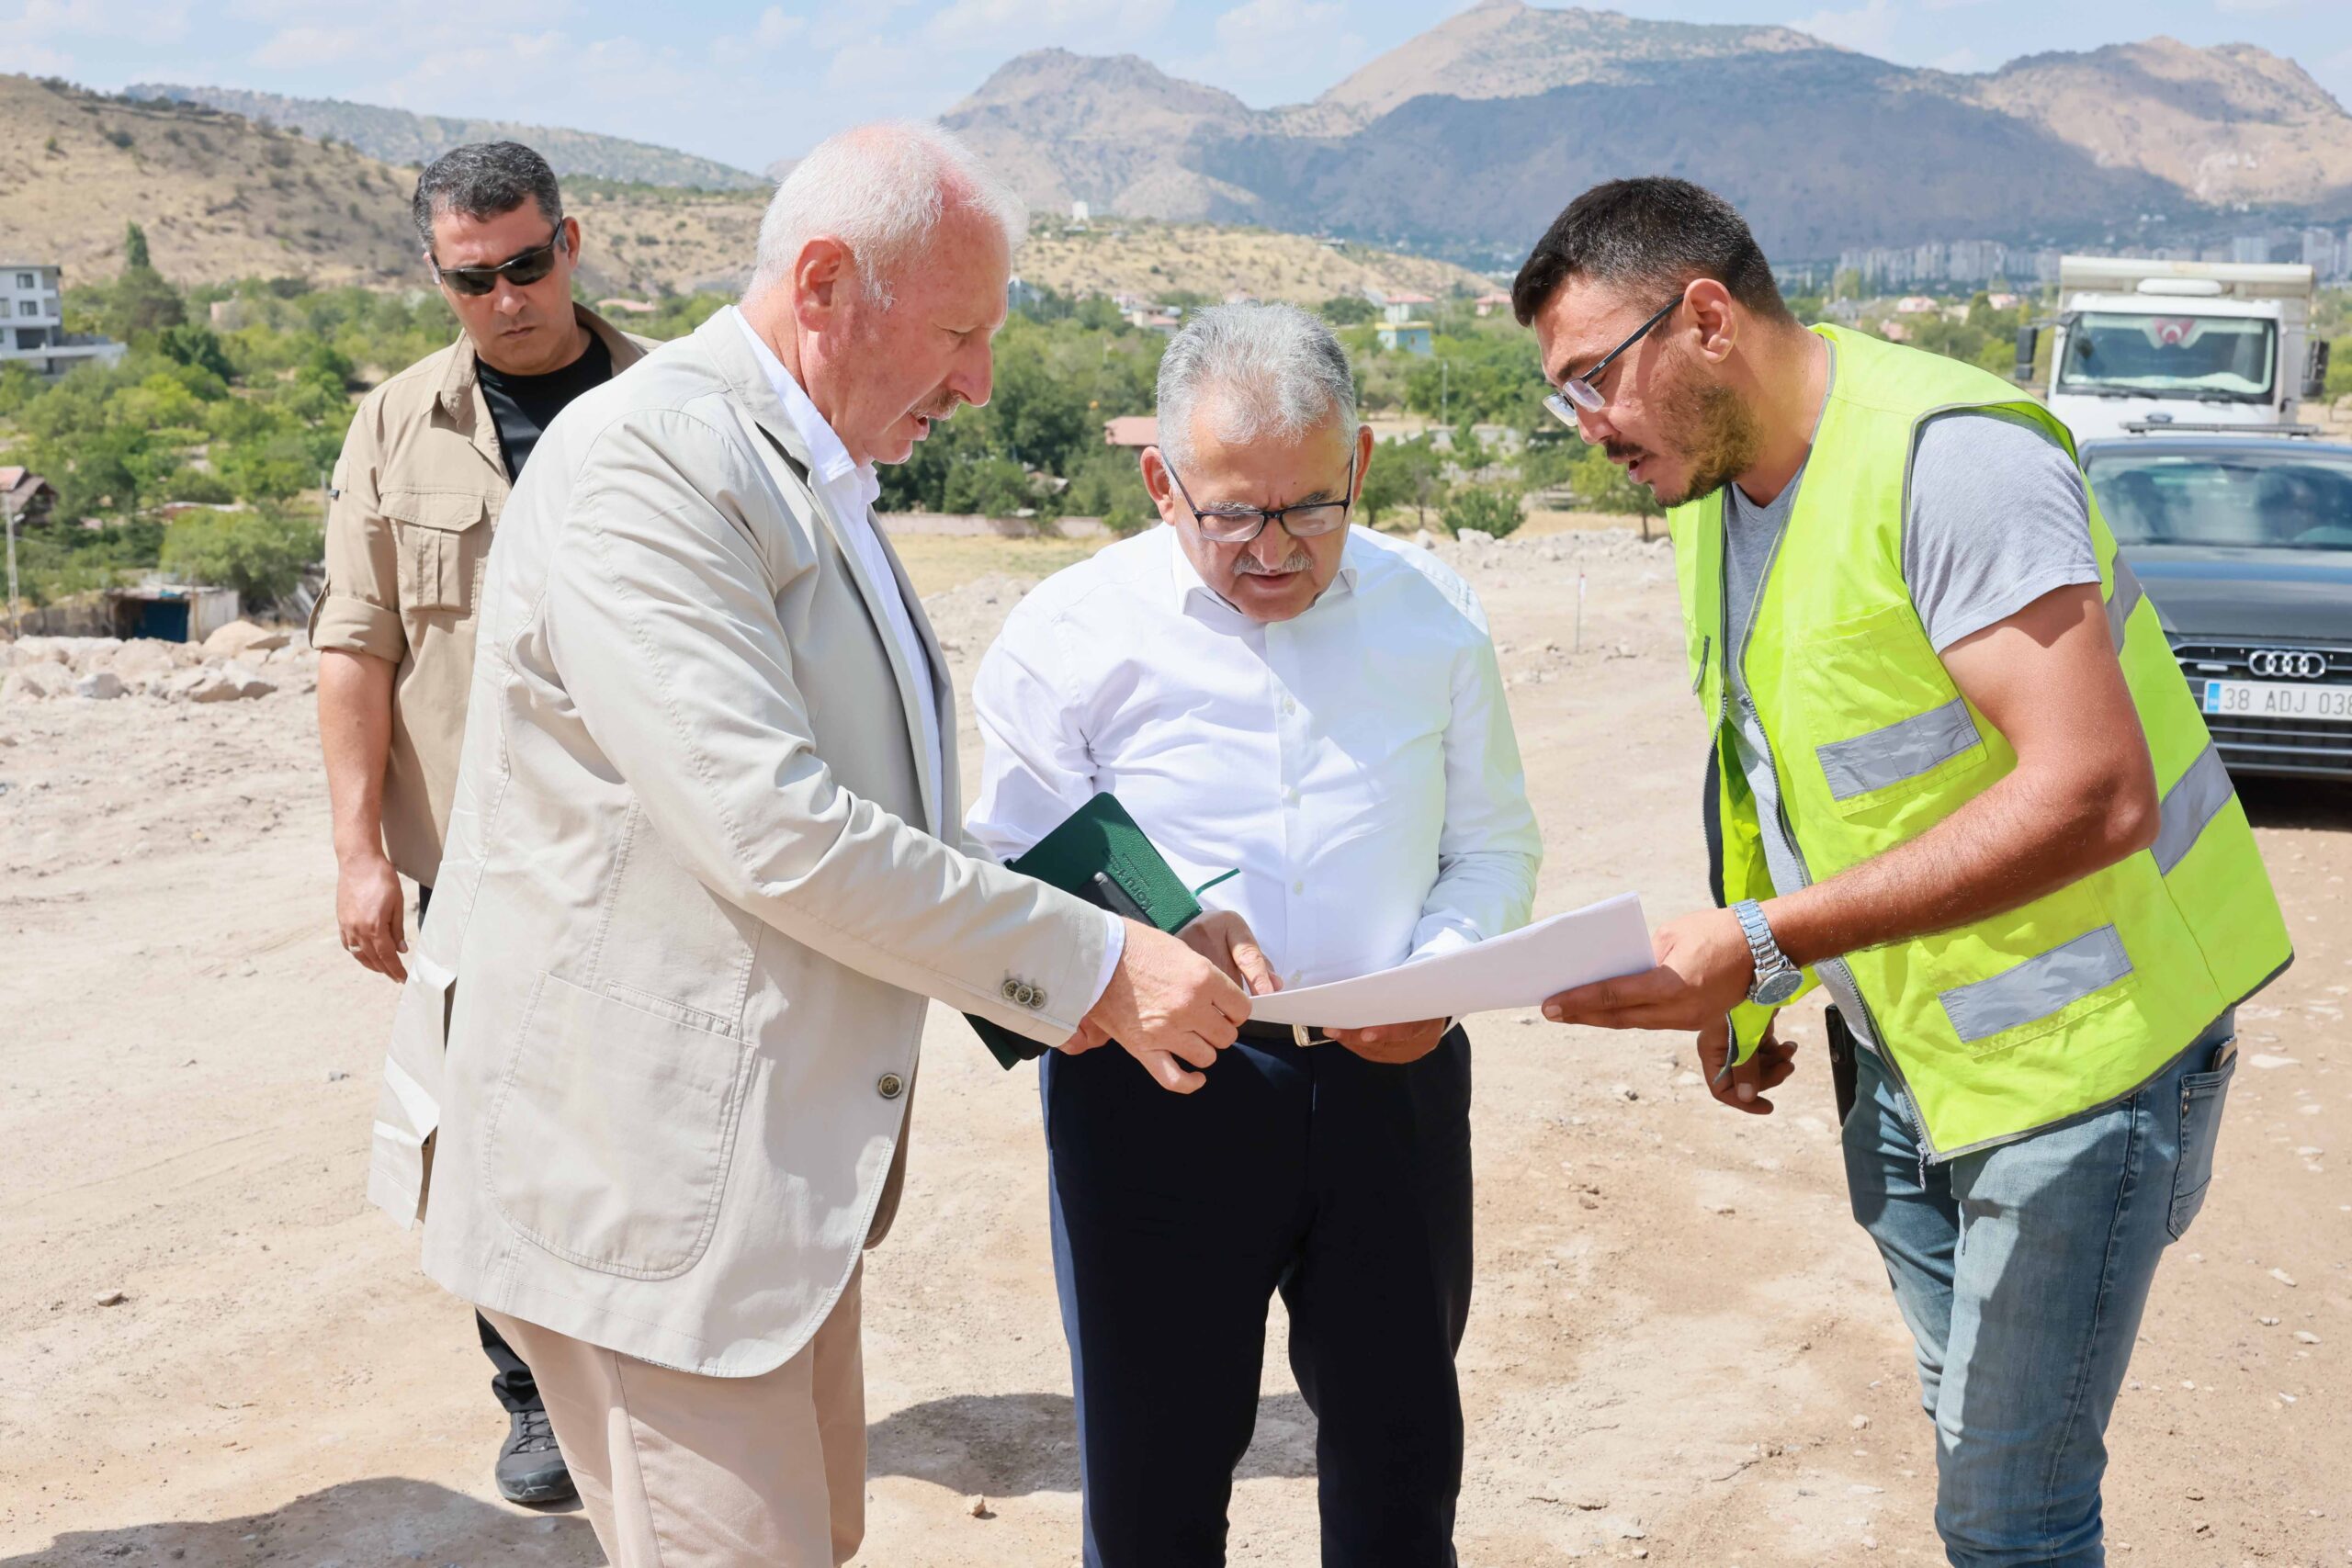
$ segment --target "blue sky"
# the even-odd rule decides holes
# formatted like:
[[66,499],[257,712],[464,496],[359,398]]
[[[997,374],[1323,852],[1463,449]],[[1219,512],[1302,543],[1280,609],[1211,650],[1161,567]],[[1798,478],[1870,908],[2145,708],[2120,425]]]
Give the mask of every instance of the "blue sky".
[[[1429,27],[1460,5],[1339,0],[856,0],[827,6],[752,0],[493,0],[489,4],[351,4],[346,0],[0,0],[0,69],[61,75],[107,90],[141,80],[205,83],[587,129],[667,144],[752,168],[800,151],[834,128],[883,115],[933,115],[949,107],[1013,53],[1052,44],[1091,53],[1137,52],[1177,74],[1220,84],[1259,106],[1309,99],[1359,65]],[[2197,45],[2243,39],[2295,59],[2341,100],[2352,104],[2352,5],[2341,0],[1620,0],[1620,7],[1647,17],[1790,24],[1830,41],[1905,63],[1983,71],[2019,54],[2169,34]]]

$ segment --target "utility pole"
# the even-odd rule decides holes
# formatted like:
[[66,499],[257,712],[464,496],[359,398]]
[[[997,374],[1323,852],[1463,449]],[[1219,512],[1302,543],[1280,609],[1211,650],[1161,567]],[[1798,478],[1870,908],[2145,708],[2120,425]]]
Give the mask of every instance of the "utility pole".
[[0,513],[5,513],[6,548],[9,613],[12,639],[19,637],[21,633],[17,553],[17,512],[4,501],[0,501]]

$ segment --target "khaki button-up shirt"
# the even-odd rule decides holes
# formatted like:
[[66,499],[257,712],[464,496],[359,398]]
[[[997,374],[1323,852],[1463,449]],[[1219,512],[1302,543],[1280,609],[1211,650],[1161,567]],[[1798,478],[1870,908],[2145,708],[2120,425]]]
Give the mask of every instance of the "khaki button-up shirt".
[[[396,665],[390,753],[383,789],[382,823],[387,853],[399,872],[429,886],[437,873],[453,795],[472,675],[479,589],[494,527],[511,489],[493,420],[480,385],[473,343],[462,333],[452,346],[426,357],[372,390],[357,409],[333,479],[325,535],[326,584],[311,617],[310,637],[314,648],[374,655]],[[619,332],[592,311],[575,305],[579,320],[605,343],[616,375],[642,357],[650,344]]]

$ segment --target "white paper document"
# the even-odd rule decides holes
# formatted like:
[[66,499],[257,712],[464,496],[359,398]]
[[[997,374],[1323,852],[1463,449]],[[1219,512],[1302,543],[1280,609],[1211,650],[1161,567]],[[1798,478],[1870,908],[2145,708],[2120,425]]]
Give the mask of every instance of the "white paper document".
[[1637,895],[1625,894],[1462,950],[1363,976],[1252,998],[1252,1021],[1351,1029],[1530,1007],[1575,986],[1644,971],[1653,966],[1652,945]]

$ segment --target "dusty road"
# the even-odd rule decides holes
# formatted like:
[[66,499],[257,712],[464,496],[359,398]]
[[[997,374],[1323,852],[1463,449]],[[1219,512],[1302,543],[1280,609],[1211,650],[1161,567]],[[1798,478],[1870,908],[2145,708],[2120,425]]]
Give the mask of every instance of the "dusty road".
[[[487,1472],[503,1426],[465,1310],[416,1274],[413,1241],[360,1200],[377,1066],[393,990],[345,959],[331,932],[332,871],[307,694],[211,706],[62,701],[0,705],[0,1564],[587,1564],[598,1557],[582,1520],[497,1503]],[[1476,1024],[1477,1296],[1462,1361],[1471,1434],[1460,1553],[1471,1568],[1635,1559],[1720,1568],[1941,1560],[1929,1523],[1933,1454],[1905,1337],[1873,1254],[1847,1214],[1817,1017],[1800,1021],[1804,1069],[1769,1120],[1724,1112],[1692,1083],[1680,1039],[1574,1033],[1507,1014]],[[2352,964],[2352,792],[2248,791],[2301,952],[2296,967],[2242,1016],[2247,1062],[2232,1093],[2212,1201],[2164,1266],[2115,1427],[2109,1500],[2115,1562],[2192,1567],[2352,1562],[2352,1055],[2342,1024]],[[915,1568],[1074,1563],[1077,1508],[1068,1371],[1052,1301],[1035,1080],[999,1072],[957,1021],[933,1012],[907,1205],[868,1277],[867,1361],[875,1476],[865,1562]],[[1541,912],[1636,886],[1657,920],[1703,897],[1694,811],[1698,724],[1683,679],[1664,551],[1568,538],[1516,540],[1462,560],[1492,614],[1548,850]],[[1236,1562],[1313,1562],[1312,1429],[1276,1340],[1255,1445],[1233,1505]],[[984,581],[934,604],[964,681],[1015,591]],[[1572,648],[1578,568],[1590,578],[1582,652]]]

